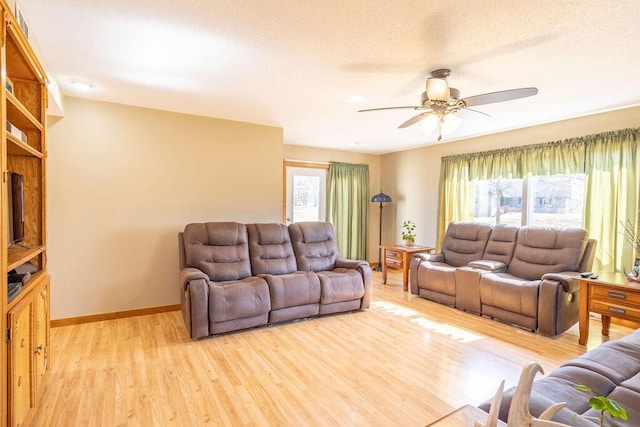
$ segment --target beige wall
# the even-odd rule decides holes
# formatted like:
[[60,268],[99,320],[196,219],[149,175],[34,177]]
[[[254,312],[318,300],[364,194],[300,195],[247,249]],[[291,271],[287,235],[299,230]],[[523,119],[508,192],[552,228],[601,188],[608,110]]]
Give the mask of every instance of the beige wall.
[[268,222],[281,220],[283,139],[282,129],[73,98],[65,98],[65,118],[50,118],[48,138],[48,258],[52,279],[52,318],[56,319],[174,304],[179,302],[178,284],[177,232],[190,222],[229,220],[243,222]]
[[[284,145],[284,158],[287,160],[293,160],[323,162],[330,162],[330,161],[369,165],[370,189],[370,196],[374,195],[380,192],[380,172],[381,156],[379,155],[320,149],[293,145]],[[369,214],[369,232],[368,261],[373,262],[378,262],[378,250],[379,210],[378,205],[371,204]]]
[[382,155],[382,183],[394,200],[393,206],[385,212],[388,216],[383,219],[384,224],[396,224],[382,233],[387,242],[400,241],[400,225],[404,219],[413,219],[417,226],[417,243],[435,245],[438,201],[438,188],[441,157],[456,154],[483,151],[530,144],[549,142],[607,131],[640,126],[640,107],[631,108],[532,127],[449,143],[439,144],[417,149]]

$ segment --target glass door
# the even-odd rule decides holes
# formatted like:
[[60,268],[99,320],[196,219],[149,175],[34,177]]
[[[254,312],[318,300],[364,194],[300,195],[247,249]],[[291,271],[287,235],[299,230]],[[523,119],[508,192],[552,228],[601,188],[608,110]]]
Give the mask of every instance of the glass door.
[[310,221],[325,221],[326,217],[326,181],[328,165],[322,164],[295,162],[285,161],[285,200],[284,221],[287,225],[293,222]]

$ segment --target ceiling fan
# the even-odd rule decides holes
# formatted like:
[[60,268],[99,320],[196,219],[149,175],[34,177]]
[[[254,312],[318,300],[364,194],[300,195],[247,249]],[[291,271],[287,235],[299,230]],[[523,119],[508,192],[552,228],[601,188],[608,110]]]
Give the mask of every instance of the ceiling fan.
[[469,108],[475,106],[507,101],[532,96],[538,94],[538,89],[533,87],[513,89],[482,94],[461,99],[459,90],[449,86],[447,79],[452,72],[445,68],[432,71],[426,82],[426,89],[421,96],[421,106],[408,106],[388,107],[358,110],[364,112],[397,109],[414,109],[422,112],[401,124],[398,128],[405,128],[422,121],[423,126],[428,133],[438,130],[438,141],[442,139],[442,134],[452,132],[460,125],[461,119],[453,113],[465,109],[489,116],[488,114]]

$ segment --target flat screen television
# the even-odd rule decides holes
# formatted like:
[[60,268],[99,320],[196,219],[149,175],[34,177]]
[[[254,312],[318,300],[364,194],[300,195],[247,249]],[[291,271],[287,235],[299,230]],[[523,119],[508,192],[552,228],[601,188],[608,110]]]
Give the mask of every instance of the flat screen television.
[[8,172],[8,241],[9,245],[20,243],[24,240],[24,180],[23,175],[13,172]]

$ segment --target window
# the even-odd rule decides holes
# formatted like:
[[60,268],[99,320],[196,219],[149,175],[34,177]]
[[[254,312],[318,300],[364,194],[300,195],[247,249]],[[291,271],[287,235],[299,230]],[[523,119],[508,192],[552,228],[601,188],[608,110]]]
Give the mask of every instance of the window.
[[293,195],[294,199],[293,208],[293,219],[295,222],[302,221],[319,221],[321,217],[319,209],[320,180],[319,176],[297,175],[293,174]]
[[479,180],[474,182],[474,221],[495,224],[530,225],[556,225],[581,227],[584,201],[584,174],[572,174],[568,175],[534,176],[523,179],[513,179]]

